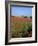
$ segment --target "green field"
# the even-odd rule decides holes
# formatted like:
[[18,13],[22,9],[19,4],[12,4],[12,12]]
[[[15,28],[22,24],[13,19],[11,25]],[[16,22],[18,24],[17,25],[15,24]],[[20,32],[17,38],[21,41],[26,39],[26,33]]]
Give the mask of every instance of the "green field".
[[[29,36],[31,31],[32,31],[32,22],[16,22],[11,26],[12,36],[13,38],[17,38],[20,37],[18,38],[25,37],[31,37]],[[32,34],[31,35],[32,37]]]

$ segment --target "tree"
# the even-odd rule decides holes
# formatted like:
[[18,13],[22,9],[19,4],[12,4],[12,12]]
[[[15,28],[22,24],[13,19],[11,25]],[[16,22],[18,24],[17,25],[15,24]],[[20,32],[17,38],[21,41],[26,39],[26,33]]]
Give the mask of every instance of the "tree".
[[27,16],[24,16],[24,18],[27,18]]
[[29,17],[32,19],[32,16]]

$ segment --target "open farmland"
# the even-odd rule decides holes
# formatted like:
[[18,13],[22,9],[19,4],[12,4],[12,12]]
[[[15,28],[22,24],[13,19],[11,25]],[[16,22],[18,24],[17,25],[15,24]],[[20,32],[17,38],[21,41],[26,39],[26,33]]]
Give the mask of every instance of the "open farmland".
[[21,17],[11,16],[10,19],[11,20],[10,23],[12,34],[11,36],[14,38],[18,37],[16,38],[20,37],[18,38],[23,37],[31,37],[32,35],[32,19],[30,18],[25,18]]

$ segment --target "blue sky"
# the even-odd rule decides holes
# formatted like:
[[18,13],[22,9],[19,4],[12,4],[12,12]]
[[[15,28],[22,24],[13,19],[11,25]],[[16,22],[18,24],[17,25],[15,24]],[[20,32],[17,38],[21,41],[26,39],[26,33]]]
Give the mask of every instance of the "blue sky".
[[32,16],[32,8],[30,7],[31,8],[27,7],[22,7],[12,6],[11,9],[11,15],[14,16]]

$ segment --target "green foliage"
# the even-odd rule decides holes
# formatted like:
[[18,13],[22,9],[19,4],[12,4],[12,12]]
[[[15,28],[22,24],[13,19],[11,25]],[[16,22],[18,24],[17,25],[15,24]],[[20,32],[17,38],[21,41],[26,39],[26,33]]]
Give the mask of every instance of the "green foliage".
[[14,34],[13,33],[13,37],[27,37],[28,35],[28,31],[31,30],[32,30],[32,23],[30,22],[17,22],[13,24],[12,30]]
[[32,19],[32,16],[29,17]]
[[32,29],[32,22],[28,23],[28,31],[31,31]]

